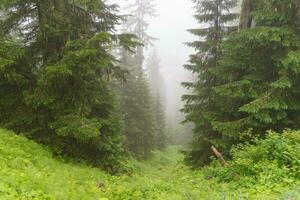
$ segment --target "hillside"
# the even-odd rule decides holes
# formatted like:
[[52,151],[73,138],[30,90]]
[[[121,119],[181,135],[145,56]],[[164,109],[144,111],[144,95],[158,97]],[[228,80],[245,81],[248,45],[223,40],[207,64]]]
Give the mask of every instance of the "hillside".
[[226,199],[230,200],[237,199],[286,199],[290,194],[281,192],[275,193],[271,188],[259,186],[251,188],[239,188],[233,184],[220,184],[215,181],[205,178],[201,171],[193,172],[183,165],[181,161],[184,157],[178,152],[178,148],[172,147],[166,153],[156,152],[152,160],[142,163],[131,161],[130,166],[135,169],[135,173],[130,176],[125,175],[121,176],[111,176],[98,169],[90,167],[84,164],[73,164],[62,159],[52,157],[51,151],[21,136],[18,136],[8,131],[0,129],[0,199],[11,200],[21,199],[22,200],[79,200],[83,199],[88,200],[129,200],[142,199],[173,200]]

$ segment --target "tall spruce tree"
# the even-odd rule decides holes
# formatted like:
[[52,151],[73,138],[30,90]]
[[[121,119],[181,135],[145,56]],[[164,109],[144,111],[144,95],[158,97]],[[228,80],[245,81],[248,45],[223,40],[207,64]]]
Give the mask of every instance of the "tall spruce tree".
[[130,151],[138,158],[144,159],[149,157],[151,152],[155,147],[154,143],[155,131],[155,120],[153,99],[151,95],[148,81],[144,71],[144,48],[147,47],[152,39],[153,38],[146,33],[148,27],[147,18],[154,16],[154,9],[151,1],[147,0],[136,0],[133,5],[127,6],[131,14],[127,20],[127,24],[124,28],[126,32],[134,33],[144,46],[140,46],[135,49],[136,55],[129,55],[127,50],[121,50],[121,59],[124,69],[128,71],[129,73],[124,84],[122,84],[120,89],[122,101],[122,106],[125,117],[124,119],[125,125],[126,145],[129,151]]
[[150,91],[146,77],[143,73],[138,75],[135,73],[138,71],[142,72],[134,64],[135,58],[129,55],[126,51],[122,50],[122,57],[121,62],[124,69],[128,70],[128,74],[125,77],[126,81],[119,85],[118,88],[120,95],[122,103],[122,112],[124,113],[125,137],[125,143],[127,150],[137,158],[141,159],[145,159],[149,157],[151,152],[154,148],[154,139],[155,127],[152,97]]
[[220,146],[224,138],[215,131],[212,123],[215,118],[219,115],[218,100],[213,90],[219,81],[216,76],[212,71],[218,67],[218,61],[221,54],[221,43],[230,33],[238,28],[231,23],[238,18],[238,14],[231,12],[237,5],[237,0],[194,0],[195,6],[197,13],[195,17],[200,25],[200,28],[188,30],[194,35],[198,37],[198,41],[187,43],[188,46],[193,47],[197,53],[190,56],[189,64],[185,65],[185,68],[193,73],[197,76],[197,81],[182,83],[185,87],[192,90],[192,94],[183,95],[183,99],[186,103],[183,110],[186,114],[186,121],[195,123],[194,134],[191,151],[187,153],[187,161],[194,165],[201,165],[206,164],[209,160],[210,155],[209,150],[210,145],[215,144]]
[[156,128],[154,140],[155,145],[157,149],[161,150],[165,150],[167,146],[167,135],[166,122],[164,109],[159,94],[157,94],[155,106],[155,124]]
[[149,75],[149,79],[150,87],[151,91],[155,98],[158,94],[160,98],[162,104],[165,105],[166,100],[165,99],[165,81],[162,72],[162,67],[160,64],[160,60],[157,52],[155,48],[154,48],[150,54],[147,60],[147,70]]
[[251,28],[243,29],[238,33],[234,34],[224,43],[222,55],[219,68],[214,72],[220,81],[220,84],[214,89],[218,98],[223,104],[223,108],[220,115],[213,124],[215,130],[227,137],[229,137],[237,143],[249,142],[254,137],[264,137],[267,130],[273,130],[280,131],[286,128],[296,129],[300,129],[299,116],[299,104],[300,96],[298,87],[300,79],[299,72],[300,56],[299,52],[300,48],[300,34],[299,29],[300,25],[299,21],[300,17],[300,2],[292,0],[280,0],[268,1],[264,0],[262,1],[252,1],[252,11],[250,14],[255,22],[256,26]]
[[[210,115],[209,122],[204,122],[205,125],[209,125],[216,135],[221,138],[220,142],[216,142],[214,138],[207,140],[213,144],[219,144],[221,150],[230,150],[232,144],[251,142],[253,138],[265,136],[266,130],[270,129],[280,131],[286,128],[299,129],[299,90],[297,86],[299,83],[299,57],[300,31],[299,33],[300,2],[292,0],[258,1],[251,1],[245,0],[243,6],[251,4],[250,12],[244,7],[241,20],[240,27],[240,31],[230,35],[221,46],[221,53],[217,61],[217,67],[211,69],[210,73],[218,80],[215,85],[211,88],[214,102],[215,111]],[[197,164],[197,151],[193,151],[188,158],[193,164]],[[194,140],[194,146],[193,150],[197,150],[201,143]]]
[[159,58],[155,49],[153,49],[153,50],[150,54],[147,64],[147,68],[149,75],[149,80],[151,92],[154,97],[155,105],[154,104],[155,120],[156,131],[155,134],[155,143],[157,148],[161,150],[165,149],[167,145],[167,132],[166,128],[165,109],[165,94],[164,79],[161,71],[161,67],[160,63]]
[[11,1],[1,1],[0,5],[4,12],[0,18],[0,44],[0,89],[1,93],[0,100],[0,125],[25,133],[30,137],[54,147],[57,154],[66,153],[90,160],[94,163],[112,171],[117,169],[123,150],[122,122],[118,109],[118,103],[109,85],[109,79],[123,73],[116,65],[116,59],[109,53],[115,44],[121,45],[128,49],[136,46],[131,34],[117,35],[113,33],[115,25],[119,24],[121,18],[115,14],[116,6],[109,6],[100,0],[81,1],[59,0],[49,0],[45,1],[35,0],[13,0]]

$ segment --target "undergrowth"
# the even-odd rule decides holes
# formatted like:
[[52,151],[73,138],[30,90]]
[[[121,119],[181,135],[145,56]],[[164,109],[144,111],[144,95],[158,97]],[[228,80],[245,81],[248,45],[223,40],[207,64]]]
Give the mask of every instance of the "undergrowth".
[[[0,199],[8,200],[112,200],[211,200],[260,199],[264,200],[273,199],[297,199],[300,193],[297,187],[297,177],[295,177],[298,168],[297,163],[287,169],[278,167],[290,162],[287,156],[279,166],[270,161],[280,154],[275,154],[270,157],[259,160],[259,166],[266,169],[258,171],[246,171],[249,160],[243,160],[242,157],[249,157],[252,163],[252,154],[261,150],[251,146],[240,149],[235,155],[235,161],[228,163],[230,167],[224,168],[216,164],[205,170],[193,171],[183,164],[183,155],[179,153],[179,147],[171,147],[165,152],[153,152],[153,158],[146,162],[139,162],[132,160],[128,160],[128,167],[132,173],[115,176],[111,176],[97,168],[93,168],[83,163],[70,162],[62,158],[54,158],[50,150],[14,133],[0,129]],[[270,137],[275,146],[285,146],[277,141],[279,136],[275,135]],[[261,142],[266,150],[270,142]],[[254,174],[254,178],[249,178],[248,173]],[[271,171],[275,171],[275,175],[270,177]],[[246,167],[245,173],[240,172]],[[279,153],[283,149],[278,149]],[[267,161],[268,166],[264,166]]]

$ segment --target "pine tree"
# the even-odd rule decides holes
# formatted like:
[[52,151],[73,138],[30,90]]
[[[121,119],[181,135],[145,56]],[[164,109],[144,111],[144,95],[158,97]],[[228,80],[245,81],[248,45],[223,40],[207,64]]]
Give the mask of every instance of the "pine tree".
[[264,137],[267,130],[281,131],[286,128],[299,129],[299,101],[300,99],[298,86],[299,82],[299,50],[300,46],[299,17],[300,2],[291,0],[276,1],[254,1],[251,15],[257,26],[247,29],[243,29],[238,33],[231,36],[224,44],[223,49],[223,53],[218,70],[214,72],[220,81],[220,84],[214,89],[218,98],[223,103],[223,108],[219,117],[215,119],[214,125],[214,129],[223,135],[229,137],[237,143],[251,142],[252,137]]
[[155,49],[154,48],[152,52],[150,55],[147,63],[147,67],[149,74],[149,80],[151,91],[154,97],[155,104],[154,107],[154,111],[156,116],[155,125],[156,126],[155,141],[156,147],[161,150],[165,149],[167,145],[167,133],[166,129],[165,108],[165,94],[164,79],[161,70],[160,62],[157,53]]
[[151,91],[154,97],[158,95],[160,98],[162,105],[164,105],[166,101],[165,98],[165,81],[162,72],[162,67],[160,64],[160,60],[157,53],[156,49],[152,49],[154,50],[151,52],[147,61],[147,68],[149,75],[149,80]]
[[237,0],[194,0],[195,6],[197,13],[195,17],[201,28],[188,30],[194,35],[199,38],[199,40],[186,44],[191,47],[192,47],[196,50],[196,54],[190,56],[189,64],[185,65],[185,68],[195,74],[198,80],[195,82],[182,83],[187,88],[193,90],[193,94],[184,95],[183,100],[187,102],[183,110],[186,114],[186,122],[193,122],[195,126],[192,146],[192,150],[187,155],[187,161],[194,165],[202,165],[208,162],[210,157],[209,150],[210,145],[215,144],[219,146],[223,140],[218,133],[214,130],[212,122],[218,115],[218,100],[213,90],[213,89],[219,82],[212,70],[218,67],[218,61],[221,54],[221,42],[227,37],[229,33],[237,29],[237,27],[232,25],[233,21],[238,18],[238,14],[230,12],[237,6]]
[[126,82],[120,86],[120,90],[122,101],[122,106],[125,117],[124,119],[125,125],[126,145],[128,150],[138,158],[144,159],[149,157],[151,152],[155,147],[154,143],[155,121],[153,99],[151,95],[148,81],[144,71],[144,47],[149,45],[152,38],[146,33],[148,25],[147,20],[148,17],[152,17],[154,10],[152,5],[152,1],[138,0],[133,4],[128,7],[131,11],[131,15],[128,19],[127,23],[124,28],[126,32],[134,33],[144,46],[140,46],[135,49],[136,54],[132,56],[125,49],[121,50],[121,61],[124,69],[128,71],[129,73],[126,78]]
[[[244,2],[251,2],[251,13],[246,9],[247,17],[252,16],[245,21],[251,22],[241,28],[240,32],[233,33],[222,42],[221,51],[217,60],[217,65],[209,70],[217,81],[211,88],[212,98],[205,100],[206,103],[214,106],[213,112],[209,112],[209,117],[207,121],[203,121],[202,126],[207,125],[217,137],[207,139],[207,143],[219,145],[220,149],[229,151],[233,144],[238,144],[247,142],[251,142],[253,138],[264,137],[267,130],[281,131],[286,128],[299,129],[299,90],[297,86],[299,83],[299,46],[300,42],[299,21],[299,13],[300,3],[294,0],[256,1],[245,1]],[[193,164],[200,164],[196,162],[201,152],[200,144],[204,137],[208,132],[204,131],[198,138],[194,139],[194,146],[193,150],[188,157]],[[208,110],[204,109],[200,113],[201,115]]]
[[155,130],[154,117],[153,103],[152,98],[146,77],[143,74],[138,76],[135,72],[139,71],[136,65],[134,65],[135,61],[134,57],[129,55],[126,51],[122,50],[123,55],[121,61],[124,69],[128,70],[128,74],[125,77],[126,81],[118,85],[118,89],[122,103],[122,112],[124,113],[125,137],[126,135],[125,144],[127,150],[137,158],[142,159],[148,158],[150,154],[154,147],[153,145],[154,135]]
[[[128,18],[126,27],[128,32],[135,33],[140,40],[144,45],[144,47],[148,47],[155,38],[151,36],[147,33],[147,30],[149,26],[149,24],[147,21],[148,18],[151,18],[155,16],[155,9],[154,0],[135,0],[134,4],[128,6],[128,9],[130,9],[130,17]],[[137,64],[140,68],[141,67],[143,66],[144,58],[144,48],[140,45],[137,49],[136,58]]]
[[165,150],[167,146],[167,132],[166,125],[165,114],[164,109],[161,102],[160,96],[161,95],[157,94],[155,108],[155,123],[156,129],[154,141],[157,149],[161,150]]
[[118,103],[109,85],[109,80],[123,73],[116,64],[116,60],[110,53],[112,47],[116,44],[123,46],[127,49],[135,47],[137,43],[132,41],[132,35],[128,34],[118,35],[113,33],[115,25],[119,24],[121,18],[116,14],[116,5],[109,6],[102,1],[97,0],[85,1],[53,0],[46,1],[32,0],[25,1],[15,0],[11,1],[0,1],[5,14],[0,17],[1,32],[0,30],[1,41],[0,64],[0,86],[1,90],[0,105],[1,114],[0,119],[1,125],[13,129],[18,132],[24,132],[30,137],[54,147],[57,154],[66,153],[78,157],[84,158],[111,171],[117,170],[123,150],[122,123],[118,108]]

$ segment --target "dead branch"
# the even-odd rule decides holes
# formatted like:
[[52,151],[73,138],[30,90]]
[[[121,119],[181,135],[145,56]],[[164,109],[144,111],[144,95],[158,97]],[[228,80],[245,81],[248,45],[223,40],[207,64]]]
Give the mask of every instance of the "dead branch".
[[224,166],[226,166],[226,162],[222,154],[218,151],[216,147],[212,146],[211,145],[211,149],[215,156],[219,159],[220,163]]

